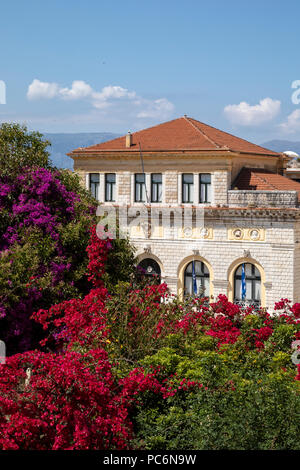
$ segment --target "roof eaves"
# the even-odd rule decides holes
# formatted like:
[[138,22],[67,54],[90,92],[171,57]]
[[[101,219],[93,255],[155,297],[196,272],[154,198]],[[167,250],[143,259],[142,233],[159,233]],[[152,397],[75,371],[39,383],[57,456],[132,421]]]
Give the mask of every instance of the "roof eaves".
[[[144,149],[142,153],[171,152],[211,152],[209,153],[218,152],[223,152],[235,154],[250,155],[256,156],[258,155],[265,156],[269,156],[278,158],[282,154],[276,153],[269,153],[244,151],[238,150],[224,146],[225,147],[213,148],[184,148],[162,149]],[[66,155],[70,156],[78,154],[95,153],[108,153],[115,152],[122,153],[122,152],[130,154],[131,153],[140,153],[138,148],[133,149],[133,148],[128,149],[120,148],[103,149],[91,148],[78,148],[66,154]]]
[[238,154],[256,155],[258,155],[273,156],[277,158],[283,154],[279,153],[273,152],[272,151],[268,152],[262,152],[256,151],[258,152],[253,151],[249,151],[239,150],[231,148],[227,148],[232,152]]
[[[164,149],[144,149],[142,153],[151,153],[162,152],[166,153],[183,152],[206,152],[204,153],[210,152],[212,153],[216,152],[237,153],[225,147],[221,147],[219,148],[212,149],[210,148],[203,148],[199,149],[195,148],[186,148]],[[75,154],[96,153],[110,153],[114,152],[123,153],[138,153],[141,151],[137,148],[135,149],[129,148],[131,149],[91,149],[85,148],[87,149],[76,149],[65,155],[71,156]]]

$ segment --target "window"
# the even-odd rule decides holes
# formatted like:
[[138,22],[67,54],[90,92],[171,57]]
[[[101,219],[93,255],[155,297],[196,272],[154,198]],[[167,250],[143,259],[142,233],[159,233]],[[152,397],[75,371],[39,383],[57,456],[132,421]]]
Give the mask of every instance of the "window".
[[[248,263],[241,264],[236,270],[234,277],[234,296],[235,302],[248,304],[255,305],[260,305],[261,295],[261,277],[259,272],[255,265]],[[242,278],[243,266],[244,264],[244,296],[243,293],[243,283]]]
[[106,174],[105,175],[105,201],[109,201],[111,202],[115,201],[115,191],[116,175],[113,173],[108,173]]
[[151,202],[162,202],[162,174],[158,173],[155,173],[151,174]]
[[99,173],[90,173],[89,178],[89,183],[90,191],[93,197],[98,200],[99,188]]
[[[188,264],[185,270],[184,275],[184,292],[185,296],[193,296],[195,295],[200,297],[209,296],[209,272],[207,266],[203,262],[199,261],[193,261]],[[194,263],[194,269],[192,268]]]
[[145,178],[145,174],[143,173],[138,173],[140,174],[135,174],[135,202],[145,202],[146,200],[146,191]]
[[193,201],[193,191],[194,179],[194,175],[192,174],[182,174],[182,202],[185,203],[192,203]]
[[211,201],[211,174],[207,174],[203,173],[199,175],[199,203],[210,203]]
[[148,258],[143,260],[138,264],[137,268],[139,276],[144,277],[144,276],[149,278],[160,284],[161,280],[161,270],[159,264],[154,260],[150,258]]

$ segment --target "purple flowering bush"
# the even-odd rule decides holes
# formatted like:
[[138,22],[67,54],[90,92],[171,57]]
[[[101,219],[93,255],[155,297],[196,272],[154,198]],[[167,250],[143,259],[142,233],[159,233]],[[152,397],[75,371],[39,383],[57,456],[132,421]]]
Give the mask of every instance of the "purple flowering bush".
[[9,353],[24,351],[35,346],[40,335],[30,317],[35,309],[43,308],[56,302],[85,293],[87,286],[87,281],[84,275],[86,269],[87,259],[85,249],[88,242],[88,230],[90,225],[95,222],[95,204],[88,196],[84,196],[78,186],[77,193],[67,188],[62,179],[63,172],[42,168],[26,168],[10,182],[7,176],[0,183],[0,324],[1,337],[8,345]]
[[[43,335],[42,327],[31,319],[32,314],[41,308],[47,308],[64,300],[81,297],[87,294],[91,287],[86,275],[88,260],[86,249],[89,243],[90,227],[97,222],[96,213],[97,201],[81,186],[78,176],[67,170],[58,170],[52,166],[46,148],[51,144],[36,132],[28,132],[25,126],[4,123],[0,127],[0,339],[6,342],[8,355],[21,352],[38,347]],[[134,256],[128,240],[115,239],[108,257],[104,282],[111,293],[116,283],[126,281],[134,269]]]

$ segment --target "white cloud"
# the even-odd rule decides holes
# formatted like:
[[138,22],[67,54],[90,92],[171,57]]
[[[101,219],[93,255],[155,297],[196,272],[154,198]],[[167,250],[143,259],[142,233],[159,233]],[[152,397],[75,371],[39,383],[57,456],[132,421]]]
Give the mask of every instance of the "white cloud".
[[241,102],[238,104],[228,105],[224,108],[224,112],[227,118],[233,123],[239,125],[249,126],[258,125],[264,122],[266,122],[274,118],[279,113],[281,104],[280,100],[274,100],[268,97],[260,100],[259,104],[253,105],[252,106],[246,102]]
[[92,100],[94,108],[102,109],[109,106],[111,100],[126,99],[131,100],[135,98],[137,93],[128,91],[127,89],[120,86],[115,86],[109,85],[111,86],[106,86],[102,88],[101,92],[92,92]]
[[54,83],[42,82],[36,79],[34,79],[32,83],[29,85],[27,93],[27,98],[30,100],[47,99],[51,99],[55,97],[59,94],[59,88],[58,84]]
[[118,86],[113,86],[109,85],[111,86],[105,86],[100,93],[94,93],[94,98],[102,99],[119,98],[127,97],[131,99],[136,97],[136,93],[134,92],[130,92],[126,89],[122,87]]
[[80,80],[76,80],[72,82],[72,84],[71,88],[60,88],[59,91],[58,95],[66,99],[80,99],[92,96],[93,92],[93,90],[91,86],[85,82]]
[[161,98],[153,100],[146,99],[137,95],[135,91],[131,91],[120,86],[112,85],[105,86],[99,91],[94,90],[86,81],[76,80],[72,82],[71,88],[59,86],[57,83],[42,82],[35,78],[28,88],[27,97],[30,100],[51,99],[55,98],[65,100],[79,100],[86,99],[91,103],[92,107],[104,111],[108,108],[114,107],[116,112],[133,114],[138,118],[146,118],[165,119],[169,117],[174,109],[174,105],[165,98]]
[[289,134],[295,133],[300,131],[300,109],[296,109],[287,117],[286,121],[279,124],[279,127],[284,133]]
[[164,98],[163,98],[152,101],[148,101],[144,100],[144,105],[145,109],[137,114],[138,119],[139,118],[160,118],[164,119],[165,118],[174,111],[174,106],[171,102]]
[[27,97],[30,100],[46,99],[50,99],[58,97],[65,99],[81,99],[93,95],[93,89],[85,82],[80,80],[76,80],[72,82],[71,88],[65,88],[61,87],[56,83],[43,82],[35,78],[32,83],[28,86]]

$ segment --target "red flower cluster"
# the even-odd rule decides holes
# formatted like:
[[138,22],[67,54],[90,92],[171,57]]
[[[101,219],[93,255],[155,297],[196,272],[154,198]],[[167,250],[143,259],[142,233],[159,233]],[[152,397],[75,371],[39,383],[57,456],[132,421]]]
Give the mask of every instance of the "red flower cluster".
[[197,325],[206,327],[206,334],[218,339],[218,345],[229,343],[235,343],[240,334],[240,330],[239,328],[242,315],[242,311],[240,307],[228,301],[227,297],[223,295],[219,295],[218,301],[207,306],[204,299],[196,299],[194,302],[194,306],[193,310],[184,315],[182,319],[176,324],[174,329],[181,329],[186,333],[196,328]]
[[32,352],[13,356],[8,359],[7,364],[0,367],[0,449],[26,449],[47,450],[66,449],[89,449],[126,448],[131,435],[131,427],[127,411],[128,404],[122,395],[122,390],[118,392],[105,350],[92,350],[85,354],[70,352],[55,355],[50,353]]
[[261,328],[252,330],[255,335],[255,339],[254,343],[256,348],[260,349],[264,348],[264,341],[266,341],[273,333],[273,329],[267,326]]
[[98,225],[96,230],[96,226],[92,226],[90,230],[91,234],[91,239],[86,251],[87,251],[89,259],[88,267],[87,268],[89,277],[88,278],[92,283],[95,287],[102,287],[103,285],[102,277],[105,271],[105,263],[107,259],[107,254],[109,249],[111,249],[111,240],[105,236],[105,230]]
[[232,344],[235,343],[239,335],[241,334],[239,328],[236,327],[230,318],[226,318],[223,314],[219,314],[214,318],[210,318],[209,323],[211,324],[211,328],[206,332],[206,334],[216,338],[219,340],[218,345],[230,343]]
[[[99,238],[96,232],[96,226],[91,226],[91,241],[87,248],[88,256],[89,257],[88,270],[89,279],[95,287],[82,299],[73,299],[53,306],[48,310],[42,309],[32,315],[33,319],[42,325],[44,330],[50,331],[50,338],[55,339],[56,343],[68,344],[69,350],[75,342],[84,343],[94,339],[94,335],[99,331],[104,338],[107,334],[106,328],[105,307],[105,301],[108,295],[101,278],[105,271],[105,265],[108,251],[111,247],[111,241],[107,238]],[[45,345],[49,337],[41,341],[41,345]]]

